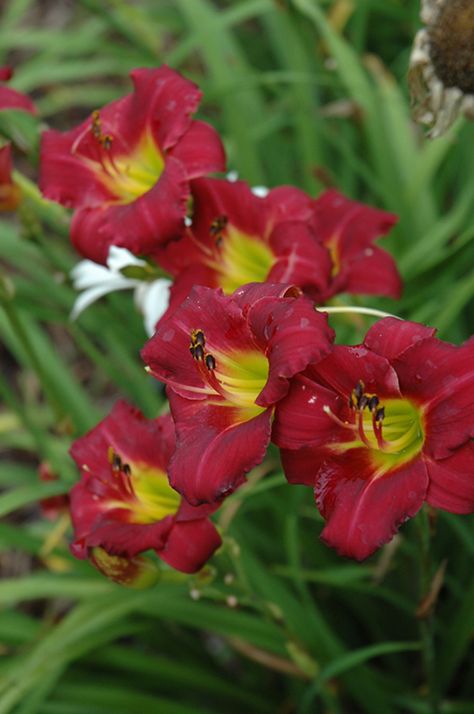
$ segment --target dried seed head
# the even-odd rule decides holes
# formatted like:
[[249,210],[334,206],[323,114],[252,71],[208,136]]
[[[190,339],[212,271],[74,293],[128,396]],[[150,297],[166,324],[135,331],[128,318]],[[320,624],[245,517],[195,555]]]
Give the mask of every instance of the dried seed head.
[[474,94],[474,0],[446,0],[440,6],[434,22],[427,28],[430,46],[430,55],[436,74],[446,87],[457,87],[465,93]]

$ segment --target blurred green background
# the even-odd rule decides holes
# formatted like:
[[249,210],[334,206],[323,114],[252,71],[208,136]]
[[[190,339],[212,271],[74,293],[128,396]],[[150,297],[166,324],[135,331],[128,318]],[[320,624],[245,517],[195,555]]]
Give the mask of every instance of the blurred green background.
[[[77,477],[67,452],[71,439],[93,426],[119,396],[127,397],[152,417],[163,407],[162,396],[145,375],[138,353],[146,337],[129,295],[113,295],[88,310],[75,324],[68,319],[75,295],[67,274],[78,258],[69,245],[67,212],[40,199],[36,189],[39,130],[48,126],[67,130],[98,107],[130,90],[129,69],[167,63],[198,83],[204,94],[200,115],[221,131],[228,155],[228,167],[252,184],[295,184],[315,195],[327,186],[337,186],[349,196],[399,214],[399,224],[383,244],[396,258],[406,285],[401,302],[347,297],[346,303],[369,305],[437,326],[441,337],[459,343],[472,332],[474,283],[474,176],[473,126],[460,119],[445,137],[430,143],[410,120],[406,78],[411,44],[418,25],[418,3],[410,0],[150,0],[2,1],[0,23],[0,63],[16,68],[11,85],[33,97],[39,109],[39,121],[13,111],[0,113],[0,134],[17,143],[16,164],[25,198],[18,215],[0,218],[0,455],[0,566],[0,714],[94,714],[125,713],[202,714],[219,712],[373,714],[416,712],[468,713],[474,711],[474,660],[471,646],[474,629],[474,518],[427,513],[405,526],[398,538],[364,565],[341,560],[316,539],[322,525],[308,489],[287,488],[274,453],[265,480],[258,470],[247,486],[229,499],[219,518],[226,544],[201,577],[165,579],[151,591],[133,592],[104,581],[89,565],[72,560],[67,548],[67,519],[44,520],[37,499],[63,492]],[[437,572],[442,586],[433,617],[417,618],[417,608]],[[332,318],[340,339],[360,340],[369,320]],[[38,464],[46,459],[60,480],[47,484],[38,482]]]

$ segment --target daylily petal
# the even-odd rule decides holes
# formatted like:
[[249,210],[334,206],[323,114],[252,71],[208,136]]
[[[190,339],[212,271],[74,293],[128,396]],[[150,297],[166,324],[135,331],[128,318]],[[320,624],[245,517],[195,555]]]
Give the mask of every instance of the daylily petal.
[[99,208],[83,208],[74,214],[71,229],[71,238],[77,250],[84,255],[100,263],[106,262],[111,244],[125,246],[135,254],[152,254],[163,240],[180,234],[185,226],[183,221],[188,193],[188,186],[183,165],[170,157],[162,174],[153,188],[132,202],[125,204],[105,204]]
[[168,320],[161,320],[153,337],[145,345],[142,351],[142,358],[156,378],[169,384],[175,392],[190,399],[202,400],[206,397],[205,386],[202,378],[196,368],[196,364],[189,350],[191,331],[198,329],[204,330],[207,342],[213,347],[226,354],[232,354],[236,349],[249,349],[252,343],[252,335],[238,305],[220,291],[196,286],[180,308]]
[[29,97],[10,87],[2,86],[0,88],[0,110],[11,109],[16,109],[25,111],[32,114],[36,114],[36,107]]
[[221,500],[244,482],[244,475],[263,460],[270,438],[272,409],[267,409],[257,416],[246,419],[241,410],[230,407],[221,407],[181,398],[169,390],[170,403],[177,430],[177,448],[171,460],[169,471],[171,484],[178,491],[193,505]]
[[276,408],[272,434],[272,441],[280,447],[288,449],[299,449],[305,446],[321,446],[334,442],[344,442],[348,438],[347,429],[338,426],[323,410],[323,406],[328,406],[335,415],[339,414],[341,407],[345,403],[340,396],[333,391],[324,387],[303,374],[295,377],[291,382],[290,389],[286,397],[279,402]]
[[341,256],[341,265],[340,270],[335,277],[325,299],[337,293],[346,292],[361,295],[382,295],[396,299],[400,297],[402,290],[402,281],[395,262],[390,254],[376,246],[371,246],[352,256]]
[[313,202],[313,223],[319,238],[326,244],[333,241],[338,252],[342,256],[353,256],[374,242],[377,238],[386,234],[398,220],[398,216],[349,199],[335,189],[328,189]]
[[209,125],[204,122],[195,120],[173,149],[169,150],[169,156],[173,156],[185,165],[187,169],[187,178],[192,179],[213,172],[225,170],[225,153],[221,142],[215,130]]
[[321,450],[317,447],[305,446],[299,449],[281,449],[280,453],[282,464],[287,481],[291,484],[304,485],[314,488],[320,464],[321,454]]
[[421,324],[391,317],[387,317],[375,323],[368,331],[364,340],[364,345],[369,349],[390,360],[399,357],[403,352],[421,341],[434,336],[436,329],[427,327]]
[[[170,414],[149,421],[140,412],[124,402],[118,402],[108,416],[87,434],[72,445],[71,454],[81,470],[81,480],[71,490],[70,506],[75,538],[71,550],[76,557],[94,559],[96,547],[104,554],[105,565],[116,563],[118,569],[128,564],[112,560],[108,561],[109,556],[129,559],[146,550],[153,549],[173,566],[186,572],[193,572],[207,560],[220,543],[220,538],[206,517],[214,510],[216,505],[196,508],[184,502],[169,484],[166,472],[175,446],[175,428]],[[98,565],[99,569],[111,578],[111,573]],[[186,541],[187,536],[195,539],[191,544]]]
[[434,338],[421,341],[407,350],[393,362],[399,376],[402,392],[424,405],[426,412],[427,452],[437,460],[450,456],[453,450],[474,436],[474,341],[470,341],[458,347]]
[[336,458],[330,458],[320,467],[315,490],[316,502],[327,522],[321,534],[321,538],[341,555],[363,560],[368,557],[379,547],[390,540],[404,521],[415,515],[422,505],[425,498],[428,485],[428,476],[424,461],[416,460],[397,470],[378,477],[374,473],[368,449],[354,449]]
[[271,190],[268,194],[265,201],[265,205],[271,218],[271,223],[272,227],[278,223],[286,221],[300,221],[305,222],[311,218],[313,213],[313,200],[303,191],[292,186],[280,186]]
[[331,260],[327,249],[321,244],[317,242],[314,235],[309,226],[302,222],[286,222],[278,225],[271,234],[270,245],[276,257],[276,261],[272,267],[267,278],[268,282],[283,283],[288,283],[297,285],[307,293],[317,299],[327,292],[331,273]]
[[269,298],[258,301],[249,309],[248,316],[249,325],[260,342],[264,336],[267,342],[266,355],[269,362],[269,371],[267,383],[255,402],[262,406],[269,406],[285,396],[289,389],[288,379],[296,374],[305,370],[308,365],[317,363],[331,351],[335,332],[327,325],[327,314],[315,310],[312,301],[303,296],[295,299],[281,298],[277,300]]
[[348,398],[359,380],[363,382],[367,392],[377,393],[381,398],[391,396],[400,397],[397,374],[389,362],[383,357],[377,355],[362,346],[349,347],[336,345],[329,358],[321,361],[315,368],[319,377],[342,396]]
[[78,160],[75,154],[71,153],[71,147],[79,131],[64,133],[54,130],[44,131],[41,137],[40,158],[40,173],[39,184],[44,197],[70,208],[80,208],[86,206],[100,206],[115,197],[99,179],[98,175],[94,172],[84,163]]
[[401,288],[401,283],[395,263],[389,254],[375,247],[374,241],[388,232],[397,221],[397,216],[349,199],[334,189],[329,189],[313,202],[313,215],[311,223],[317,237],[331,253],[333,264],[333,280],[327,294],[326,298],[343,291],[366,294],[381,294],[398,298]]
[[474,512],[474,442],[468,442],[457,450],[452,456],[438,461],[428,460],[426,464],[430,480],[427,497],[427,501],[431,506],[443,509],[452,513],[465,514]]
[[161,558],[171,566],[185,573],[194,573],[201,568],[221,544],[221,539],[214,525],[207,518],[193,521],[184,521],[175,523],[163,548],[158,553]]
[[128,120],[133,127],[140,118],[151,123],[159,144],[164,150],[170,149],[190,127],[192,121],[191,116],[197,110],[202,94],[196,85],[165,65],[158,68],[141,68],[133,70],[130,75],[134,85],[134,93],[130,96],[134,100]]

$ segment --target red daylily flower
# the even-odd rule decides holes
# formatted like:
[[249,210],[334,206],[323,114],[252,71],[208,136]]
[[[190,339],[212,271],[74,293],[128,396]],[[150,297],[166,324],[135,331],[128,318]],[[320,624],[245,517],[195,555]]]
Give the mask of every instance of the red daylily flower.
[[45,196],[66,206],[77,209],[73,217],[71,236],[76,248],[85,256],[97,262],[106,263],[109,245],[119,245],[138,255],[152,255],[159,245],[179,236],[183,230],[190,179],[225,169],[224,151],[217,133],[206,123],[190,119],[200,103],[201,93],[194,84],[166,66],[155,69],[136,69],[131,74],[134,92],[107,105],[73,130],[63,133],[53,130],[45,132],[42,136],[40,185]]
[[327,522],[321,538],[343,555],[363,560],[392,537],[402,522],[415,515],[425,500],[431,505],[456,513],[471,513],[474,509],[474,451],[472,439],[474,435],[474,340],[459,347],[436,339],[432,328],[387,317],[375,324],[368,332],[363,344],[355,347],[337,346],[328,357],[293,380],[289,396],[278,405],[273,434],[274,441],[282,448],[282,460],[289,481],[314,486],[318,508]]
[[136,409],[122,401],[116,404],[111,413],[92,430],[73,444],[71,454],[81,470],[81,481],[71,489],[70,506],[75,535],[71,550],[77,558],[89,558],[106,575],[121,582],[126,582],[142,576],[149,568],[146,561],[137,555],[152,548],[162,560],[176,569],[188,573],[198,571],[220,544],[221,540],[214,526],[207,517],[212,510],[208,507],[193,508],[169,485],[167,473],[170,458],[175,448],[175,432],[171,416],[167,415],[148,420]]
[[21,199],[21,192],[19,188],[12,178],[12,172],[13,168],[10,143],[0,147],[0,211],[11,211],[16,209]]
[[[30,98],[18,91],[10,87],[0,85],[0,110],[11,109],[17,109],[26,111],[32,114],[36,114],[36,107]],[[0,69],[0,82],[8,82],[13,75],[13,71],[11,67],[3,66]]]
[[229,295],[242,284],[255,281],[298,285],[305,294],[321,304],[335,294],[345,292],[399,296],[401,289],[401,281],[394,261],[389,254],[373,245],[376,238],[386,233],[396,221],[396,216],[348,199],[334,190],[328,191],[315,200],[296,188],[285,186],[271,190],[266,197],[256,196],[245,182],[202,178],[192,182],[193,220],[181,240],[171,243],[156,253],[155,258],[175,279],[171,292],[170,312],[177,308],[196,284],[220,288]]
[[231,294],[242,285],[252,282],[284,283],[297,285],[303,289],[307,288],[318,295],[327,292],[331,270],[331,261],[327,250],[316,240],[308,223],[312,213],[311,200],[304,192],[289,186],[283,186],[272,190],[263,198],[254,194],[245,181],[229,181],[203,178],[192,182],[193,222],[181,240],[167,246],[155,256],[158,263],[176,277],[171,293],[171,310],[179,306],[195,284],[221,289],[227,294]]
[[313,210],[311,224],[317,238],[330,252],[332,265],[330,282],[321,299],[326,300],[339,293],[366,294],[382,295],[394,298],[400,297],[402,284],[395,262],[390,254],[374,245],[376,239],[387,234],[397,221],[397,216],[349,199],[334,189],[326,191],[313,202]]
[[159,322],[156,333],[145,346],[142,356],[152,374],[168,385],[168,396],[177,431],[177,447],[169,468],[171,484],[191,503],[215,502],[225,497],[242,483],[247,472],[263,460],[270,438],[271,423],[275,404],[286,395],[291,377],[326,355],[330,351],[334,333],[327,325],[327,315],[316,312],[311,301],[301,296],[298,290],[287,286],[251,283],[227,297],[218,289],[196,287],[172,316]]

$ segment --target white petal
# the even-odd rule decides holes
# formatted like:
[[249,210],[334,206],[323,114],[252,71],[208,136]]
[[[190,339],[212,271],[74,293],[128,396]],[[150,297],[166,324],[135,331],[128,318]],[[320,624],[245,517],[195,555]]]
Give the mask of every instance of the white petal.
[[135,303],[143,316],[145,329],[148,336],[152,336],[155,330],[155,326],[158,321],[166,311],[169,305],[169,294],[172,281],[165,279],[159,279],[150,283],[142,283],[135,289]]
[[81,293],[77,297],[70,315],[70,319],[74,320],[88,307],[106,294],[121,290],[130,289],[136,287],[136,281],[126,279],[122,280],[118,278],[114,281],[110,281],[107,283],[93,286],[85,290]]
[[122,268],[132,265],[143,267],[146,266],[146,262],[138,258],[127,249],[112,245],[110,246],[107,261],[107,265],[110,270],[114,272],[120,272]]
[[74,286],[77,290],[81,290],[101,284],[105,283],[113,277],[108,268],[89,260],[83,260],[74,266],[70,273],[71,278]]

